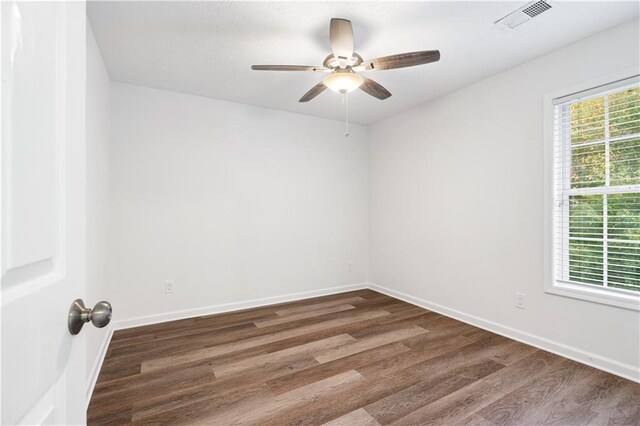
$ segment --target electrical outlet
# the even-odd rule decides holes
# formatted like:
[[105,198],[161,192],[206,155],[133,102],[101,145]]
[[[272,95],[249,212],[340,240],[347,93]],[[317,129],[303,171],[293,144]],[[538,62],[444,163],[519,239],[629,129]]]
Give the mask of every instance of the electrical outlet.
[[515,302],[515,306],[520,309],[525,309],[525,295],[522,293],[516,293],[515,296],[516,297]]
[[174,292],[174,281],[165,281],[165,294],[173,294]]
[[352,272],[353,270],[353,263],[354,262],[351,261],[347,262],[347,270],[348,272]]

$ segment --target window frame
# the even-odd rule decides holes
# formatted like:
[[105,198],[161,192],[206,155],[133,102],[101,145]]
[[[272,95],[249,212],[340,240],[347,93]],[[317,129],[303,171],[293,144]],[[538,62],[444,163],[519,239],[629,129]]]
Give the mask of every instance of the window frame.
[[640,75],[638,67],[630,68],[547,94],[544,97],[544,224],[544,289],[545,293],[578,299],[633,310],[640,311],[640,293],[636,294],[628,291],[621,291],[595,285],[560,282],[556,280],[554,270],[555,261],[554,250],[554,202],[555,198],[554,185],[556,177],[554,173],[554,149],[555,145],[554,132],[554,112],[555,104],[561,99],[569,99],[575,95],[584,95],[590,93],[604,92],[608,89],[602,87],[624,80],[633,79],[640,80]]

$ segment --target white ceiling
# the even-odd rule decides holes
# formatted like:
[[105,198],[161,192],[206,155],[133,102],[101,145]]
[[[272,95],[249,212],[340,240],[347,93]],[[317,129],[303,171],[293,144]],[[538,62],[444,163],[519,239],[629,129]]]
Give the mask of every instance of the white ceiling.
[[409,51],[439,49],[443,57],[439,63],[404,69],[367,72],[367,76],[381,83],[394,95],[383,102],[356,90],[349,99],[351,121],[369,124],[391,116],[436,97],[638,16],[639,2],[555,2],[553,8],[514,31],[504,32],[492,23],[527,2],[450,2],[91,2],[88,6],[88,15],[109,73],[112,80],[334,119],[343,119],[341,96],[327,90],[309,103],[299,103],[297,99],[326,75],[318,73],[250,71],[251,64],[283,64],[320,65],[330,50],[328,35],[330,17],[340,17],[352,20],[355,36],[355,49],[364,59]]

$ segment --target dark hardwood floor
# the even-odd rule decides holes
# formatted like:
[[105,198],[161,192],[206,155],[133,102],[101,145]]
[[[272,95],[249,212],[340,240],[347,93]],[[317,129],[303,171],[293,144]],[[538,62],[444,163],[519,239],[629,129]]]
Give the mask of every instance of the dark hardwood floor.
[[593,424],[640,425],[640,385],[369,290],[364,290],[243,311],[177,321],[118,331],[114,334],[88,410],[88,424],[195,424],[218,425],[242,424],[271,425],[300,424],[362,425],[488,424],[553,424],[564,425]]

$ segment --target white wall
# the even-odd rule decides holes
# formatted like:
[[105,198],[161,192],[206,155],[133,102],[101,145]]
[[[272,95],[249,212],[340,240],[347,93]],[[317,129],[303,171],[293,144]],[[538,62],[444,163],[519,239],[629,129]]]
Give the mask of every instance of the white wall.
[[[586,353],[594,355],[592,362],[630,373],[640,365],[640,317],[638,312],[543,293],[543,203],[544,199],[543,152],[543,95],[639,64],[638,21],[634,21],[569,46],[376,124],[370,128],[370,264],[370,280],[374,283],[479,319],[517,330],[523,336],[561,343],[571,348],[567,351],[590,362]],[[514,307],[515,292],[525,293],[527,306],[524,311]]]
[[[334,287],[366,281],[368,268],[368,173],[367,128],[353,124],[348,140],[343,137],[343,123],[339,122],[130,85],[114,83],[112,92],[110,240],[110,287],[114,313],[119,320]],[[164,294],[164,280],[175,280],[175,294]],[[347,272],[347,261],[353,261],[353,272]]]
[[[109,175],[110,91],[111,84],[91,28],[87,21],[86,39],[87,43],[86,59],[87,61],[86,80],[86,181],[87,185],[86,202],[87,227],[86,282],[87,292],[85,303],[91,307],[99,301],[109,299],[106,265],[109,194]],[[108,332],[108,328],[98,329],[94,327],[86,327],[88,380],[92,381],[92,375],[96,360],[100,355],[100,348]]]

